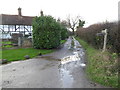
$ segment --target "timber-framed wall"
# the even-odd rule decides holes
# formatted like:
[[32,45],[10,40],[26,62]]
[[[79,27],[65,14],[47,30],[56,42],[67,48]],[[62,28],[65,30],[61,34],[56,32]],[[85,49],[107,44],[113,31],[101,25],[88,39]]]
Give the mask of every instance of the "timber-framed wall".
[[9,33],[10,35],[15,32],[18,33],[22,33],[24,36],[26,32],[31,34],[32,32],[32,21],[34,17],[30,16],[22,16],[21,8],[18,8],[18,15],[12,15],[4,14],[0,14],[0,32],[1,30],[2,34],[6,34]]

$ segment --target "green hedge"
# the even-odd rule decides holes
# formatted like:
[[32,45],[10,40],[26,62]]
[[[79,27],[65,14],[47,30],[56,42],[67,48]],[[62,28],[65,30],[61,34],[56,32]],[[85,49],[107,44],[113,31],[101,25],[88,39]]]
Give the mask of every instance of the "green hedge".
[[41,17],[36,17],[34,18],[32,26],[33,26],[33,44],[34,48],[41,49],[50,49],[58,47],[60,44],[61,39],[63,39],[66,37],[62,37],[66,35],[66,31],[64,31],[62,25],[53,18],[54,17],[48,16],[39,16]]
[[86,41],[87,43],[91,44],[94,48],[98,49],[102,49],[103,48],[103,44],[104,36],[98,36],[95,34],[99,33],[104,29],[108,29],[107,44],[107,50],[114,52],[116,52],[120,53],[120,51],[118,51],[120,47],[120,45],[119,47],[120,43],[119,44],[118,40],[117,36],[120,36],[120,32],[119,34],[117,30],[118,30],[118,26],[119,26],[117,22],[108,22],[106,23],[101,23],[92,25],[86,28],[79,28],[76,32],[77,36],[78,36],[82,39]]
[[67,28],[62,25],[61,26],[61,39],[64,40],[67,38],[68,38],[68,32]]

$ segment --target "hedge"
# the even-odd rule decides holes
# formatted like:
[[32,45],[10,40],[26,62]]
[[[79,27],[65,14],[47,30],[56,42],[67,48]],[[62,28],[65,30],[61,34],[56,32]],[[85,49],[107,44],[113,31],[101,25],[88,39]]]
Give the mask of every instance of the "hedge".
[[110,52],[115,52],[119,53],[118,52],[120,53],[120,51],[118,51],[120,47],[120,43],[117,37],[118,36],[120,36],[120,33],[118,33],[118,26],[120,26],[117,22],[105,22],[107,23],[102,23],[94,24],[86,28],[80,28],[76,31],[76,35],[80,37],[80,38],[84,40],[88,43],[92,45],[94,48],[98,49],[102,49],[103,47],[103,42],[104,36],[97,36],[97,33],[99,33],[104,29],[108,29],[107,44],[107,50],[112,51]]
[[57,22],[56,21],[53,17],[49,16],[39,16],[41,17],[36,17],[34,18],[32,26],[33,26],[33,44],[34,48],[41,49],[49,49],[58,47],[60,44],[61,36],[60,32],[61,34],[61,28],[59,23]]

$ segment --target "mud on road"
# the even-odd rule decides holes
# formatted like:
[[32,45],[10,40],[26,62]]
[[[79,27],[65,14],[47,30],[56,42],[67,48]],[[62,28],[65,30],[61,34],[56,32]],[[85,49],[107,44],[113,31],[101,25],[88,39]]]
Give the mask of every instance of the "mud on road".
[[[89,80],[86,75],[85,72],[86,63],[85,58],[85,54],[84,50],[77,40],[76,41],[74,37],[69,37],[69,38],[62,48],[53,53],[41,56],[31,59],[24,61],[20,61],[12,62],[12,63],[0,66],[0,70],[2,67],[2,83],[0,83],[0,87],[1,86],[4,88],[98,88],[103,87],[90,81]],[[73,39],[74,43],[74,47],[73,45],[71,45]]]

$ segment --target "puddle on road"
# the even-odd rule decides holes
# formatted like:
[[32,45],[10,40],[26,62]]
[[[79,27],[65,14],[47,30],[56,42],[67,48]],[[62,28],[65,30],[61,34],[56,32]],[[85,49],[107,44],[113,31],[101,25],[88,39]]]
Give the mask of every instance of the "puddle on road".
[[84,52],[73,52],[73,54],[65,57],[61,59],[61,65],[65,65],[66,63],[66,65],[74,63],[76,65],[74,66],[79,66],[83,67],[86,66],[83,62],[83,60],[82,60],[84,57]]
[[86,66],[84,63],[83,64],[81,59],[83,59],[79,57],[81,57],[80,53],[76,52],[73,52],[73,55],[68,55],[70,56],[64,57],[65,58],[61,59],[61,63],[59,67],[59,71],[60,73],[63,86],[63,88],[67,88],[70,87],[68,88],[72,87],[72,85],[74,81],[73,75],[71,74],[74,70],[76,67],[81,67],[82,68]]
[[70,76],[70,72],[71,71],[67,70],[68,69],[63,66],[61,66],[59,70],[61,76],[62,86],[63,88],[67,88],[70,87],[68,88],[72,87],[73,82],[74,80],[72,76],[71,74]]
[[[61,79],[62,84],[62,88],[71,88],[74,82],[74,78],[72,74],[72,72],[77,68],[75,67],[80,68],[84,68],[86,65],[83,60],[84,60],[84,55],[85,55],[84,51],[81,47],[81,46],[77,40],[74,40],[74,46],[71,51],[71,55],[69,55],[65,57],[64,57],[61,59],[56,58],[53,56],[41,56],[41,58],[43,58],[47,60],[54,61],[60,61],[60,64],[58,68],[59,68],[59,71]],[[72,41],[70,40],[67,44],[66,42],[66,46],[69,51],[71,48],[71,44],[68,44]],[[45,67],[51,67],[54,65],[49,64],[51,65],[47,65],[41,69],[43,69],[43,70],[47,68]]]
[[[81,46],[78,41],[74,39],[74,49],[72,54],[61,59],[61,63],[59,67],[59,71],[60,73],[63,86],[63,88],[67,88],[70,87],[68,88],[72,87],[72,85],[74,81],[73,75],[71,73],[74,71],[75,67],[82,68],[83,68],[87,65],[83,63],[85,62],[83,61],[84,57],[85,54],[83,48],[82,50]],[[69,48],[67,49],[70,49],[70,45]]]

